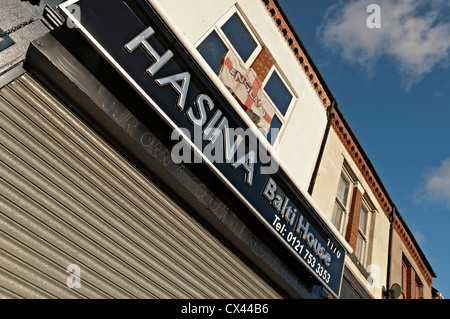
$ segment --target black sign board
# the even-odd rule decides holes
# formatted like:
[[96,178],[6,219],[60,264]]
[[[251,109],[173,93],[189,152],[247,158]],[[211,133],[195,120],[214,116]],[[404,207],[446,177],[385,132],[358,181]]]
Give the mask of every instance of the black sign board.
[[[185,47],[180,42],[167,24],[147,1],[135,0],[124,1],[120,0],[71,0],[60,5],[60,9],[68,18],[68,24],[77,28],[128,83],[173,130],[173,136],[181,141],[175,146],[179,159],[209,166],[216,174],[250,209],[275,237],[279,239],[314,276],[337,297],[339,296],[344,265],[345,250],[303,195],[281,168],[274,165],[270,152],[260,141],[217,88]],[[182,151],[187,146],[190,154]]]

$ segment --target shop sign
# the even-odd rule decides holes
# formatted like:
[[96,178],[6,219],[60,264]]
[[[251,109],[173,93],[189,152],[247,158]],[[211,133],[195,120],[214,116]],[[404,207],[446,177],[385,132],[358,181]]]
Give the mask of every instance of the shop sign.
[[[266,227],[271,234],[280,240],[301,263],[335,296],[339,296],[344,266],[345,250],[305,198],[283,171],[276,166],[270,158],[270,153],[246,125],[186,49],[146,0],[95,0],[71,0],[60,5],[61,11],[105,60],[110,64],[147,103],[194,152],[198,161],[208,166],[247,206]],[[216,150],[214,157],[205,155],[212,149]],[[149,123],[148,119],[142,119],[142,123]]]

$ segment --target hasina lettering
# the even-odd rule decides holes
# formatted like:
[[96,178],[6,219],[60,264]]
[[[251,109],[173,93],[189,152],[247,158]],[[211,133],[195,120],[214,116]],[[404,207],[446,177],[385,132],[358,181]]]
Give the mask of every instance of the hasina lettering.
[[[214,143],[219,136],[222,135],[225,152],[224,156],[228,163],[235,169],[241,167],[245,173],[245,182],[251,186],[253,182],[254,172],[254,165],[256,162],[256,155],[254,150],[249,150],[244,154],[235,160],[232,160],[243,140],[239,136],[232,140],[229,124],[227,117],[223,116],[221,111],[217,110],[209,119],[207,116],[206,107],[211,111],[216,107],[210,97],[204,94],[200,94],[196,99],[194,106],[187,109],[186,116],[191,124],[196,128],[201,128],[204,136],[210,143]],[[173,57],[173,53],[169,50],[160,56],[147,40],[154,35],[154,31],[150,26],[123,46],[131,54],[136,48],[141,47],[155,62],[145,70],[150,77],[154,77]],[[191,75],[187,71],[175,74],[154,80],[160,86],[170,85],[178,95],[177,103],[176,105],[180,111],[184,111],[189,88]]]

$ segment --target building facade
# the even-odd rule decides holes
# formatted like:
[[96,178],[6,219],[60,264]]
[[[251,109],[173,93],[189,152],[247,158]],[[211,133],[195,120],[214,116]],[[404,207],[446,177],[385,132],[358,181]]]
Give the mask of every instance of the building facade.
[[73,1],[7,2],[8,25],[2,25],[1,78],[1,204],[0,295],[12,298],[386,298],[386,288],[398,282],[404,298],[432,298],[432,278],[436,276],[341,113],[331,93],[277,1],[252,1],[160,0],[95,1]]

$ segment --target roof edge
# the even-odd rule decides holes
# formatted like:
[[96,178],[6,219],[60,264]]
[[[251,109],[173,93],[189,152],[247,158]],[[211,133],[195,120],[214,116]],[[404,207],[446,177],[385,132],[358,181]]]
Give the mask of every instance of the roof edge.
[[[395,205],[387,190],[369,158],[339,107],[337,102],[303,43],[291,23],[278,0],[262,0],[262,1],[290,48],[305,72],[324,106],[329,107],[334,101],[335,103],[333,114],[333,128],[340,137],[343,144],[354,160],[379,202],[385,214],[389,219]],[[411,240],[413,245],[431,276],[435,278],[437,277],[434,271],[409,228],[396,207],[396,214],[399,218],[401,224]]]

